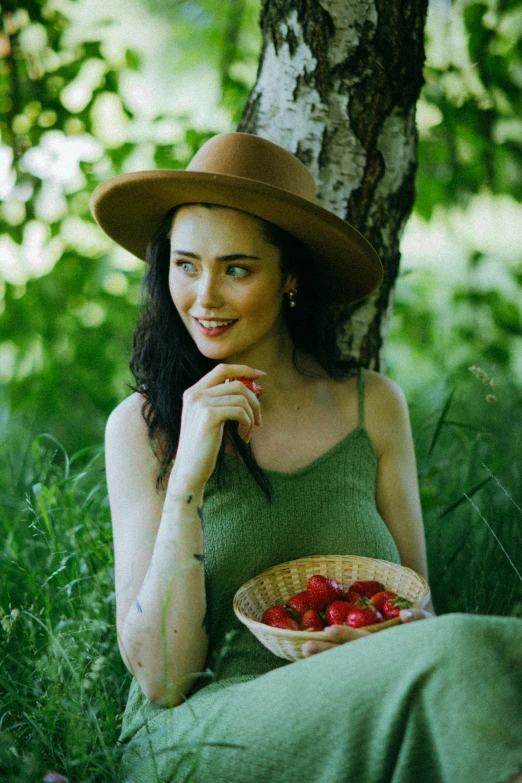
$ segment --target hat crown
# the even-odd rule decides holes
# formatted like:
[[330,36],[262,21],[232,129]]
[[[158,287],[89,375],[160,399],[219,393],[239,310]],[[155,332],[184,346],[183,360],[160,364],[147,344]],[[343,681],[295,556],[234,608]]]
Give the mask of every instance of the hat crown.
[[232,132],[217,135],[208,140],[193,157],[186,170],[205,173],[234,176],[256,181],[278,188],[315,203],[315,184],[311,173],[299,159],[283,148],[261,137],[246,133]]

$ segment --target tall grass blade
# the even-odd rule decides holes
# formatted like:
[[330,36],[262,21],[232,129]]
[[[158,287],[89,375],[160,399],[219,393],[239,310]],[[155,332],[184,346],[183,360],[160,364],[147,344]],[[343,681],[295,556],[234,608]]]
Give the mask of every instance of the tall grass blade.
[[437,422],[433,436],[428,451],[428,457],[429,459],[434,449],[437,442],[443,425],[447,414],[451,405],[452,401],[455,391],[455,386],[450,393],[444,405],[441,413]]
[[483,467],[487,470],[490,475],[490,478],[493,478],[496,483],[517,509],[522,513],[522,509],[511,496],[508,492],[500,482],[491,472],[487,466],[482,462]]
[[438,518],[441,519],[450,513],[462,504],[465,500],[470,498],[491,480],[492,476],[490,476],[480,482],[467,492],[462,494],[456,501],[449,506],[440,514]]
[[498,537],[488,522],[470,497],[466,496],[469,501],[480,517],[486,525],[499,545],[501,549],[505,555],[508,561],[517,575],[520,581],[522,582],[522,576]]
[[48,433],[42,433],[36,437],[33,442],[33,450],[35,449],[40,439],[47,439],[54,443],[60,450],[64,456],[64,474],[66,479],[69,475],[70,465],[69,457],[65,448],[55,437]]

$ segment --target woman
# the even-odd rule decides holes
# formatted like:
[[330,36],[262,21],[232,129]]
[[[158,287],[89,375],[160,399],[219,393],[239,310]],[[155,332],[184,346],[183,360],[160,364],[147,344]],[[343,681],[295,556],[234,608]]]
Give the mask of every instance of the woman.
[[[405,400],[398,386],[378,373],[360,370],[335,356],[333,332],[324,324],[324,303],[356,301],[378,287],[383,272],[371,246],[349,225],[315,204],[314,181],[304,165],[283,149],[252,135],[235,133],[218,135],[205,144],[185,171],[143,172],[117,177],[96,189],[92,207],[99,224],[114,240],[148,262],[145,303],[136,331],[132,364],[137,390],[110,415],[106,436],[107,473],[114,534],[118,642],[123,659],[134,676],[122,730],[124,780],[136,782],[199,779],[205,781],[359,781],[363,783],[438,781],[508,783],[522,769],[521,621],[453,615],[432,619],[430,611],[401,612],[404,625],[374,635],[340,626],[330,628],[331,643],[306,642],[303,661],[291,664],[275,657],[234,619],[231,597],[243,582],[276,563],[312,554],[357,554],[401,562],[427,577],[426,555],[411,433]],[[263,391],[261,401],[239,378],[260,381]]]

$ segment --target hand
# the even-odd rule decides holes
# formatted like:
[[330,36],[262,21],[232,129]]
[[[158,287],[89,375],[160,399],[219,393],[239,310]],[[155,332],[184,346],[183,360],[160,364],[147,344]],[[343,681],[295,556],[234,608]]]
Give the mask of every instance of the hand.
[[370,635],[370,632],[365,631],[361,628],[355,629],[348,626],[340,625],[333,625],[325,628],[324,633],[331,637],[332,642],[327,642],[311,640],[303,644],[301,649],[304,657],[309,657],[316,654],[336,647],[347,642]]
[[177,483],[178,480],[192,487],[204,487],[214,469],[222,439],[224,423],[229,420],[238,421],[238,433],[243,440],[248,443],[254,426],[261,426],[261,407],[256,395],[242,383],[234,379],[242,377],[258,380],[265,372],[243,365],[219,364],[184,392],[180,434],[175,463],[170,482]]
[[[302,645],[302,650],[304,657],[309,657],[312,655],[337,647],[337,646],[361,637],[370,635],[370,632],[366,631],[362,628],[357,629],[353,629],[348,626],[338,625],[325,627],[324,632],[332,638],[332,642],[324,642],[311,640]],[[419,620],[435,618],[434,614],[430,612],[416,608],[404,609],[400,611],[400,618],[403,623],[409,623]]]

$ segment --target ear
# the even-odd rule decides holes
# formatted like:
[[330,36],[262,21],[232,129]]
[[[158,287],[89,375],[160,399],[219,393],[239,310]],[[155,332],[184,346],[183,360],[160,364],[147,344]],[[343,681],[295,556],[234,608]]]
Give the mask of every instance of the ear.
[[289,273],[286,278],[284,286],[284,293],[286,294],[293,290],[297,290],[298,286],[298,277]]

